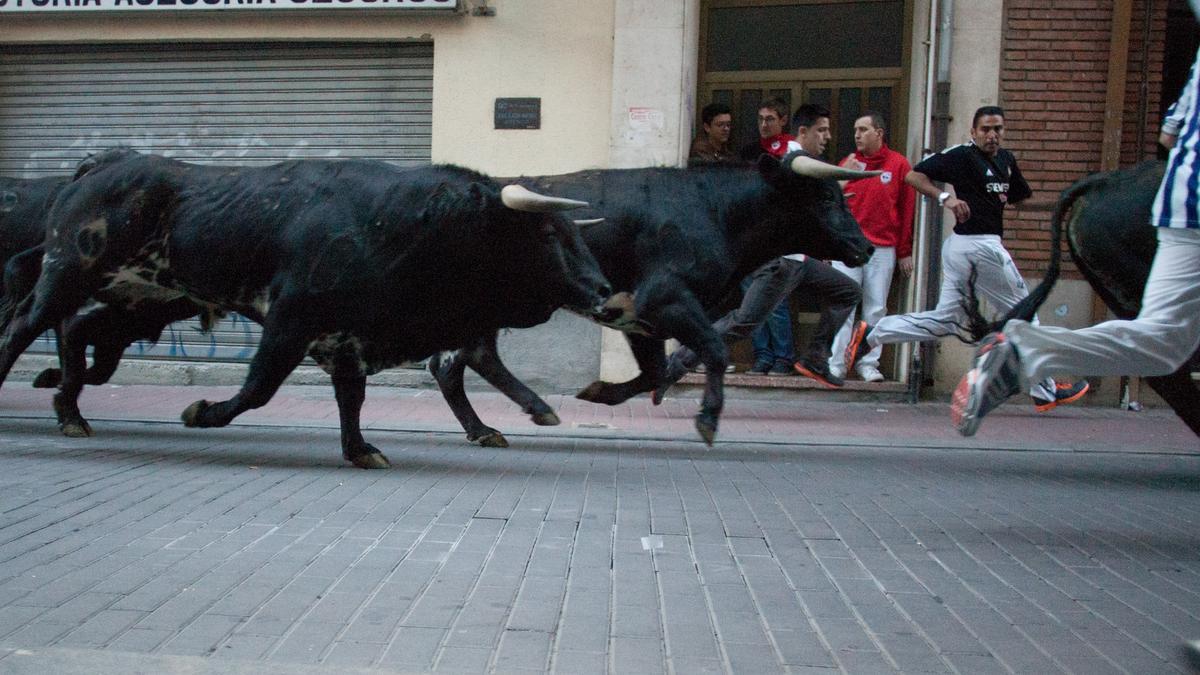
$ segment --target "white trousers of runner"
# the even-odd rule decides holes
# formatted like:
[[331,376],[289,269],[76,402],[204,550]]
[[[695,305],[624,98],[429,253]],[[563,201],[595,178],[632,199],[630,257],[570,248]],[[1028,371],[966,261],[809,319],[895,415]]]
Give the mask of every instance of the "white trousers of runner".
[[[923,312],[886,316],[874,326],[868,338],[872,347],[885,344],[932,341],[957,333],[960,326],[965,326],[966,315],[961,304],[967,293],[968,281],[973,267],[977,275],[975,288],[978,296],[985,298],[997,315],[1005,313],[1028,294],[1028,288],[999,235],[961,235],[954,233],[944,240],[941,257],[942,277],[938,303],[934,309]],[[1053,380],[1045,378],[1030,386],[1029,394],[1037,399],[1054,401],[1056,386]]]
[[1135,320],[1114,320],[1077,330],[1035,325],[1022,321],[1010,321],[1003,330],[1017,349],[1023,374],[1030,382],[1048,376],[1071,374],[1096,375],[1160,376],[1175,372],[1200,346],[1200,229],[1157,228],[1158,247],[1143,296],[1141,311]]
[[[832,266],[858,283],[862,287],[861,319],[874,327],[885,315],[887,310],[887,302],[896,263],[896,247],[881,247],[876,248],[870,260],[864,266],[852,268],[838,261],[832,261]],[[829,365],[830,369],[839,374],[844,370],[843,354],[849,342],[856,316],[852,314],[835,336]],[[876,346],[867,354],[861,358],[856,366],[860,370],[866,367],[878,368],[883,346]]]

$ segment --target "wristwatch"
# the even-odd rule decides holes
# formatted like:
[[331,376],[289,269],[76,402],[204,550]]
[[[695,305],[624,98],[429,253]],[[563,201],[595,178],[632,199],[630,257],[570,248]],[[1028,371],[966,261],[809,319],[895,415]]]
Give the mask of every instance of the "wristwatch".
[[941,192],[937,197],[938,207],[944,207],[945,203],[952,195],[948,192]]

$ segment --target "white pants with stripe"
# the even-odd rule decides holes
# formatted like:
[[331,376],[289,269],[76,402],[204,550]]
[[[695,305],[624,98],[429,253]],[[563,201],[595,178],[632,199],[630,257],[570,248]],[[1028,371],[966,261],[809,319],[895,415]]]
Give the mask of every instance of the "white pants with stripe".
[[1200,229],[1157,228],[1158,246],[1143,296],[1141,311],[1136,319],[1109,321],[1079,330],[1040,326],[1020,321],[1010,321],[1003,329],[1020,356],[1023,376],[1032,381],[1045,377],[1065,374],[1150,376],[1169,375],[1186,362],[1200,345]]
[[[832,261],[832,266],[858,283],[862,287],[861,318],[869,325],[875,325],[885,316],[887,309],[887,301],[896,262],[896,247],[880,247],[876,248],[870,260],[863,267],[851,268],[838,261]],[[834,340],[829,365],[830,369],[840,373],[844,368],[844,354],[856,317],[852,314],[838,331]],[[856,368],[871,367],[878,368],[883,346],[877,346],[859,360]]]
[[[1028,295],[1028,288],[999,235],[967,235],[952,234],[942,243],[942,280],[938,303],[934,309],[923,312],[883,317],[872,329],[868,342],[873,346],[896,343],[932,341],[958,332],[959,326],[965,326],[966,315],[960,304],[967,294],[967,284],[973,265],[976,272],[976,294],[987,300],[991,308],[1002,314]],[[1054,400],[1056,386],[1053,380],[1045,379],[1030,387],[1030,395],[1043,400]]]

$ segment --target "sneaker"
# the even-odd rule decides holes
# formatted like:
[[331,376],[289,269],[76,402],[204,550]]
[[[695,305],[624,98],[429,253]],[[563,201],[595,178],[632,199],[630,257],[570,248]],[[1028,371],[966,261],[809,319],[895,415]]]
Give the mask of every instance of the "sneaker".
[[808,363],[801,359],[794,364],[795,371],[799,374],[814,380],[830,388],[841,388],[844,384],[844,379],[836,375],[829,369],[825,360],[815,363]]
[[784,361],[777,361],[768,372],[769,375],[773,375],[794,376],[796,373],[792,365],[792,363]]
[[1080,380],[1073,383],[1056,383],[1055,399],[1051,401],[1038,397],[1033,397],[1036,412],[1047,412],[1058,406],[1073,403],[1081,399],[1090,389],[1090,383],[1086,380]]
[[856,322],[852,330],[849,342],[844,353],[844,362],[845,372],[850,372],[854,369],[854,365],[872,349],[866,338],[871,333],[871,327],[862,320]]
[[750,369],[745,372],[746,375],[766,375],[771,371],[773,363],[769,362],[756,362]]
[[861,379],[866,382],[882,382],[885,378],[876,366],[868,366],[860,365],[858,368],[858,373]]
[[[703,374],[707,373],[705,365],[701,363],[691,370],[692,372],[698,374]],[[725,374],[730,374],[735,372],[736,368],[735,364],[729,364],[725,369]]]
[[1020,390],[1019,358],[1015,348],[1003,333],[991,333],[983,339],[976,351],[971,368],[961,379],[952,396],[951,407],[952,420],[959,433],[965,436],[974,436],[983,417]]
[[1200,640],[1191,640],[1185,642],[1183,646],[1183,652],[1190,665],[1195,669],[1200,670]]

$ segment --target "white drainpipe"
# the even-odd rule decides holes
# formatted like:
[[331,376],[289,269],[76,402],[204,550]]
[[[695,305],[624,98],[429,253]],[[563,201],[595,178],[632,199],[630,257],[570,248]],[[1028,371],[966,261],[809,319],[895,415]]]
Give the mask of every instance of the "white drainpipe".
[[[949,82],[952,38],[953,0],[930,0],[928,31],[926,50],[925,111],[922,130],[922,154],[931,150],[933,127],[934,102],[938,83]],[[928,275],[921,273],[929,267],[929,200],[918,195],[918,206],[914,239],[915,258],[914,263],[914,283],[910,285],[907,302],[910,311],[923,311],[927,309],[925,301],[929,279]],[[901,343],[899,347],[898,360],[900,368],[897,379],[902,382],[908,381],[914,352],[918,343]]]

